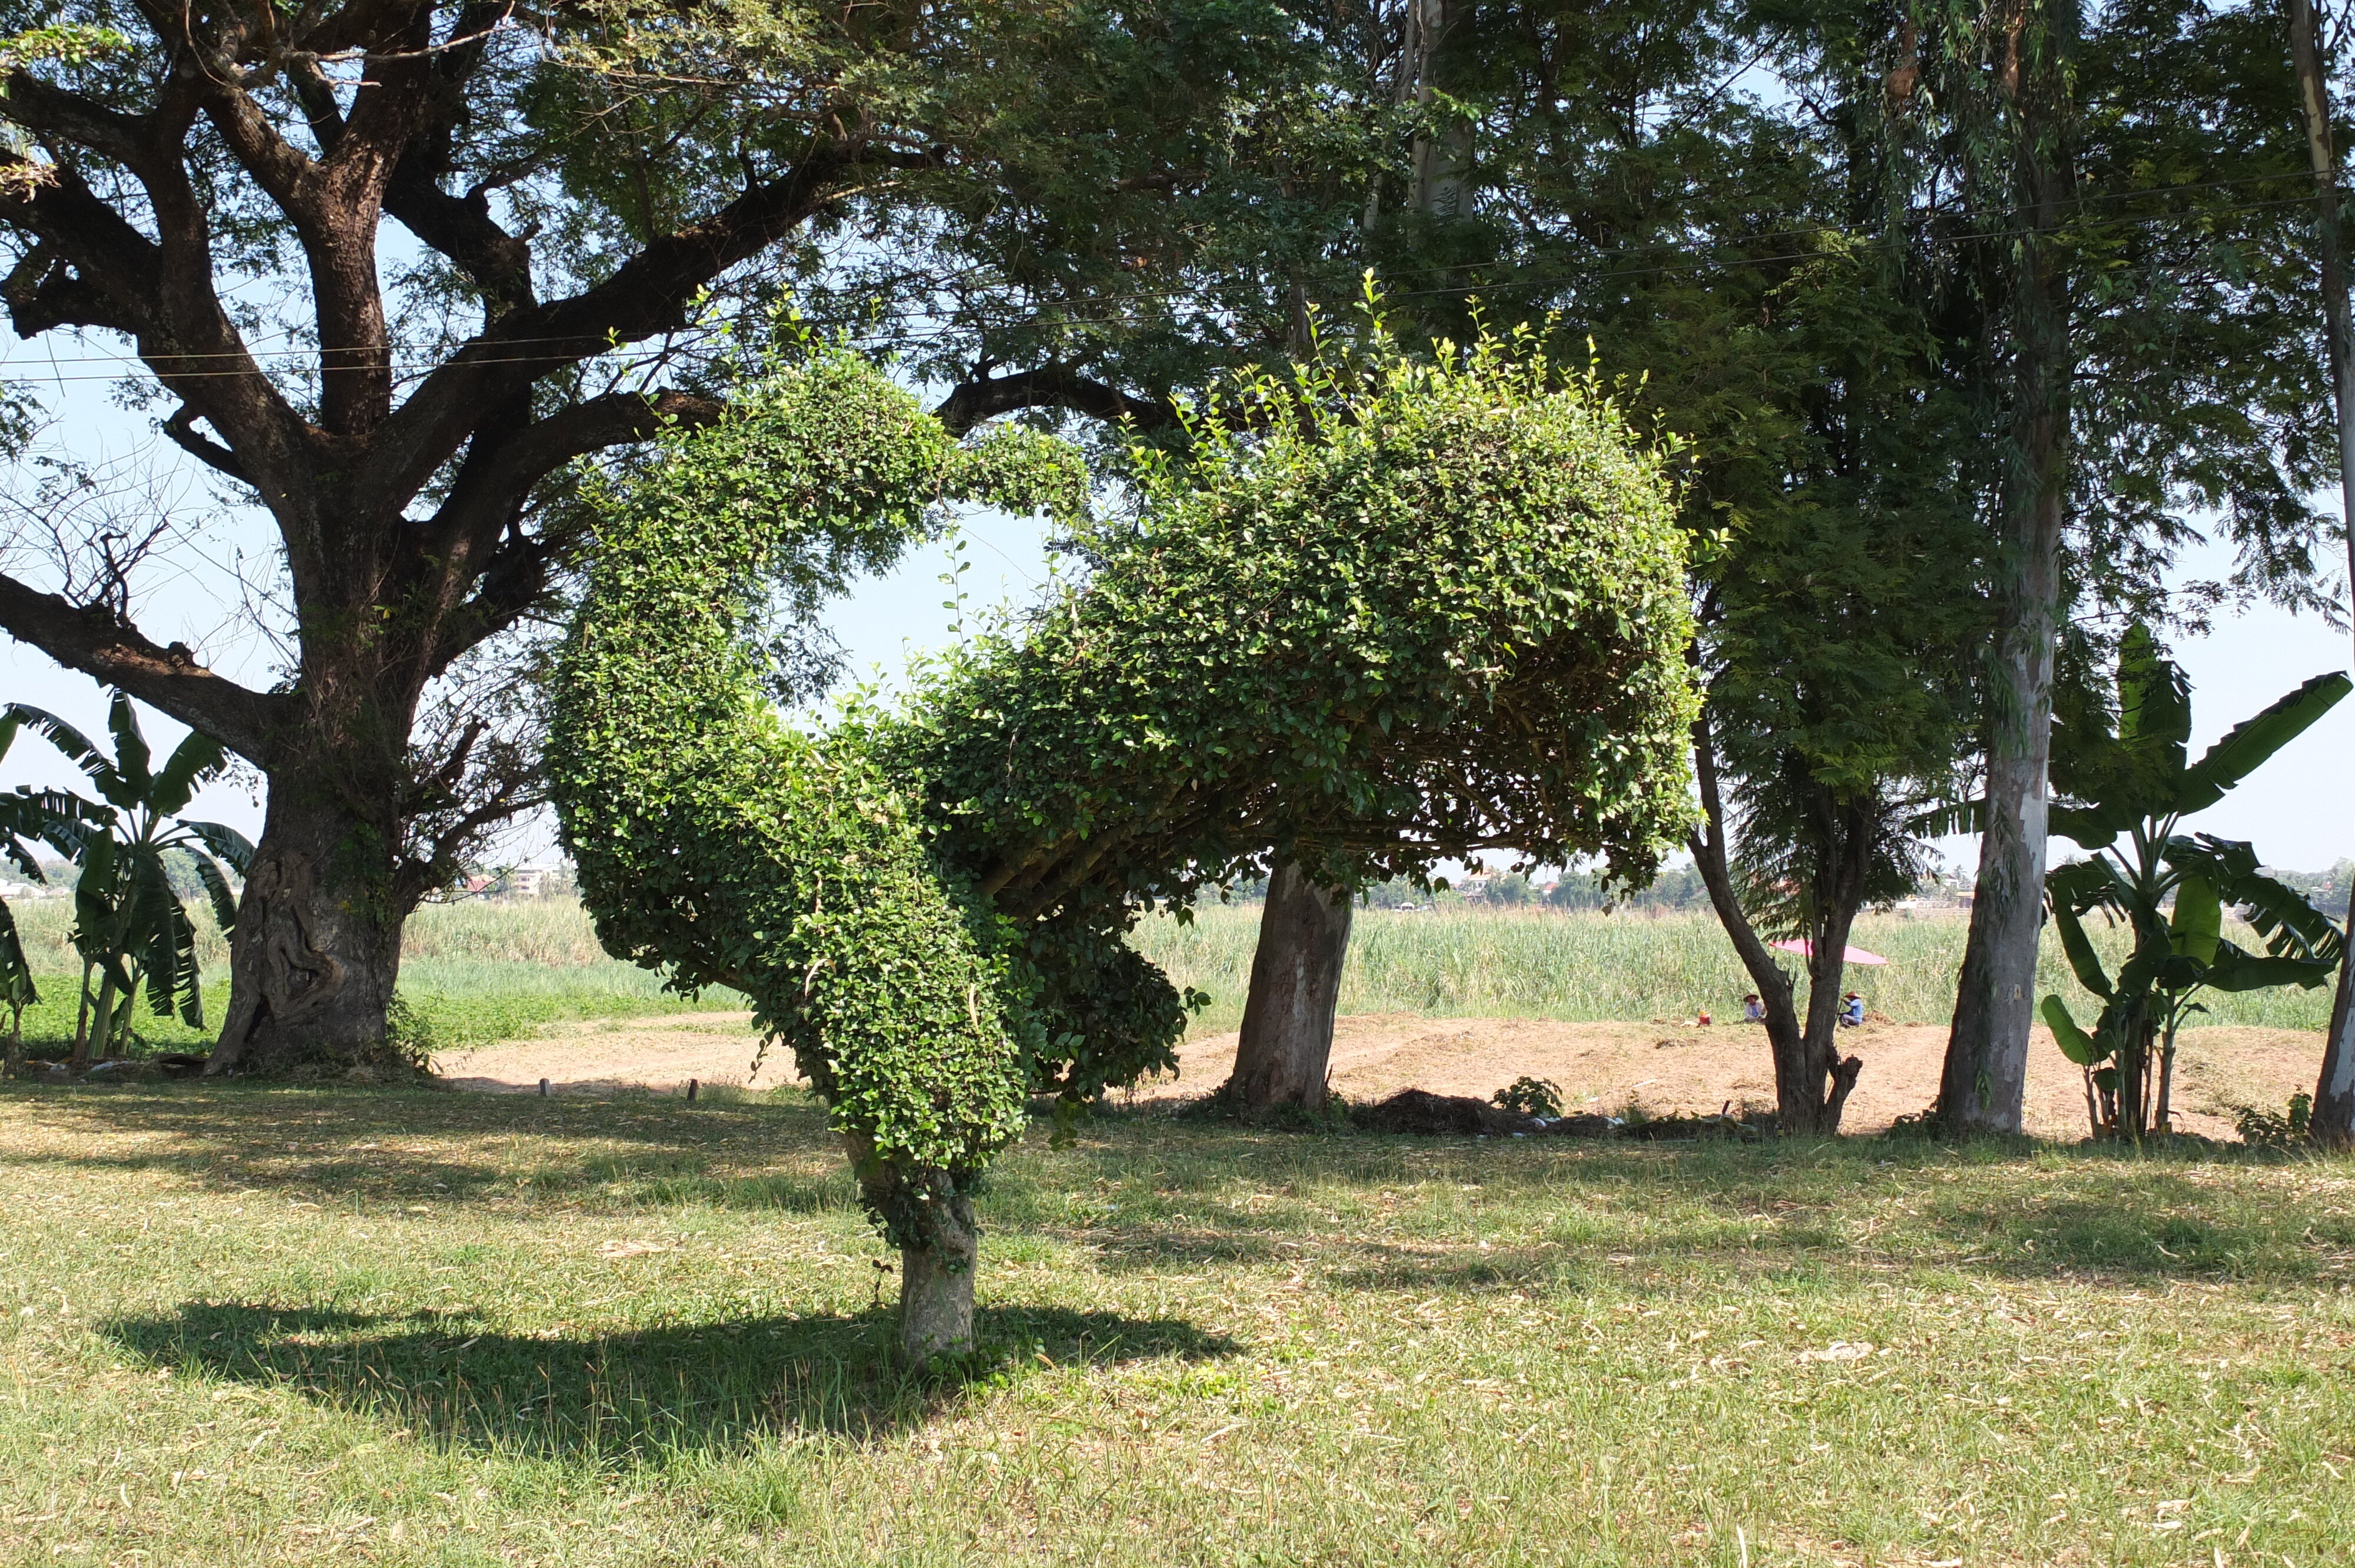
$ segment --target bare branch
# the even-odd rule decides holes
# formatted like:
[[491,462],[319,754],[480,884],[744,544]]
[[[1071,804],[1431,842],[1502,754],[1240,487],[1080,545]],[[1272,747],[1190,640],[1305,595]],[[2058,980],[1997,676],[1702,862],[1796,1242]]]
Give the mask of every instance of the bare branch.
[[39,592],[8,576],[0,575],[0,630],[39,648],[60,663],[117,687],[205,733],[265,769],[271,765],[272,731],[287,699],[252,692],[206,669],[183,643],[161,647],[105,607],[76,605],[59,596]]
[[[504,441],[482,443],[481,454],[470,456],[426,536],[432,540],[422,550],[448,570],[451,564],[482,561],[471,597],[452,608],[435,641],[423,652],[428,674],[437,673],[465,652],[516,622],[545,596],[550,571],[577,541],[567,532],[524,535],[510,528],[538,482],[577,457],[652,437],[666,425],[709,423],[721,416],[723,405],[684,394],[612,393],[573,406],[518,430]],[[460,582],[471,575],[462,569],[450,575]]]
[[371,490],[409,493],[463,444],[488,408],[499,408],[534,382],[623,343],[634,342],[682,325],[691,304],[712,280],[775,242],[847,192],[849,178],[866,163],[903,164],[903,156],[826,142],[814,143],[790,175],[746,191],[706,220],[651,242],[604,281],[572,297],[514,312],[431,373],[373,440],[363,482]]
[[163,433],[181,449],[222,474],[248,484],[251,483],[234,452],[197,432],[192,427],[198,412],[185,403],[159,426]]

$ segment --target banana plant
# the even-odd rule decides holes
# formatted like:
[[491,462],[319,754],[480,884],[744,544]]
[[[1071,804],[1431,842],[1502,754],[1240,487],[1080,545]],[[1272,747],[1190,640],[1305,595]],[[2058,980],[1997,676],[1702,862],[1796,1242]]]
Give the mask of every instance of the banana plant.
[[0,723],[27,726],[40,733],[90,779],[101,800],[67,795],[74,809],[50,811],[38,832],[77,863],[73,942],[83,961],[83,991],[71,1060],[84,1065],[94,1048],[112,1051],[132,1039],[135,999],[144,987],[152,1013],[201,1028],[204,1021],[195,927],[171,883],[165,855],[176,850],[189,854],[223,932],[233,929],[237,905],[222,861],[241,875],[250,864],[253,848],[242,835],[221,824],[179,818],[197,789],[223,771],[228,760],[219,742],[193,731],[157,768],[128,696],[117,691],[109,708],[112,757],[57,715],[20,704],[0,711]]
[[[83,802],[69,793],[20,788],[0,798],[0,854],[37,885],[46,881],[33,842],[55,841],[53,830],[61,822],[80,820]],[[38,993],[14,916],[4,899],[0,899],[0,1004],[8,1013],[8,1031],[5,1052],[5,1070],[13,1074],[23,1065],[22,1018],[26,1008],[38,1001]],[[14,714],[0,714],[0,758],[8,753],[22,726]]]
[[[2081,985],[2104,1004],[2091,1029],[2079,1025],[2059,994],[2045,997],[2041,1010],[2062,1051],[2083,1071],[2089,1118],[2095,1135],[2139,1139],[2169,1126],[2177,1033],[2205,991],[2240,992],[2291,983],[2310,990],[2333,979],[2345,941],[2336,925],[2292,888],[2264,874],[2250,843],[2175,832],[2181,818],[2209,807],[2344,698],[2354,684],[2343,673],[2315,677],[2230,732],[2194,763],[2187,760],[2191,721],[2188,683],[2144,626],[2131,627],[2119,651],[2115,729],[2101,715],[2079,714],[2056,730],[2054,780],[2065,801],[2051,811],[2051,828],[2089,852],[2087,858],[2057,867],[2048,875],[2047,898],[2064,952]],[[2106,971],[2085,925],[2096,911],[2133,932],[2133,948],[2115,978]],[[2224,937],[2225,909],[2239,910],[2264,948],[2254,953]]]

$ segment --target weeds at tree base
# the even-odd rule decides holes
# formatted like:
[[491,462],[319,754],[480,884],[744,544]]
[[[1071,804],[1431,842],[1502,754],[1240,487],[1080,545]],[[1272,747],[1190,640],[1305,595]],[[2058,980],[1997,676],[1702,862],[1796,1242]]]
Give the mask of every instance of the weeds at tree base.
[[2291,1096],[2284,1112],[2278,1115],[2253,1107],[2235,1107],[2235,1127],[2244,1143],[2254,1147],[2278,1149],[2301,1148],[2308,1144],[2311,1135],[2312,1096],[2301,1091]]

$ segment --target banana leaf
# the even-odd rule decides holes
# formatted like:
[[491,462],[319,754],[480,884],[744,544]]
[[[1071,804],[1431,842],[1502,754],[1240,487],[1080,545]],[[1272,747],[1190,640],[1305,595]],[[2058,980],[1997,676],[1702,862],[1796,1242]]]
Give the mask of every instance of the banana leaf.
[[115,740],[114,769],[136,798],[148,796],[153,781],[151,772],[152,753],[138,725],[129,694],[117,689],[110,703],[108,726]]
[[2115,997],[2115,987],[2107,975],[2076,910],[2064,901],[2055,899],[2051,909],[2064,953],[2080,984],[2091,993],[2107,1001]]
[[2055,804],[2048,811],[2048,826],[2051,832],[2068,838],[2089,852],[2107,848],[2132,822],[2133,819],[2115,820],[2095,808]]
[[2345,673],[2334,672],[2312,678],[2253,717],[2233,727],[2183,774],[2183,784],[2172,806],[2174,815],[2189,815],[2215,803],[2222,795],[2325,715],[2355,687]]
[[2200,874],[2184,874],[2178,879],[2174,912],[2169,922],[2172,947],[2176,955],[2192,959],[2203,966],[2213,963],[2222,936],[2222,900],[2215,882]]
[[190,851],[197,876],[207,891],[217,923],[224,935],[233,935],[237,910],[236,898],[219,864],[210,856],[196,851]]
[[[0,1003],[18,1008],[37,1002],[39,999],[13,913],[4,900],[0,900]],[[0,742],[0,752],[5,752],[5,742]]]
[[2218,991],[2231,994],[2289,984],[2311,991],[2333,980],[2339,968],[2336,960],[2250,954],[2225,943],[2215,963],[2207,969],[2201,982]]
[[139,791],[133,789],[110,758],[80,731],[56,715],[27,705],[11,704],[5,712],[37,730],[88,776],[106,801],[125,811],[140,805]]
[[223,824],[209,821],[186,821],[179,826],[197,839],[217,856],[242,877],[250,874],[256,851],[252,842],[238,831]]
[[2081,1066],[2089,1067],[2106,1058],[2110,1052],[2104,1049],[2075,1022],[2060,995],[2054,993],[2044,998],[2041,1011],[2059,1046],[2069,1060]]
[[159,816],[176,816],[187,804],[196,789],[220,772],[227,765],[227,752],[218,741],[194,730],[178,746],[155,778],[149,794],[149,804]]

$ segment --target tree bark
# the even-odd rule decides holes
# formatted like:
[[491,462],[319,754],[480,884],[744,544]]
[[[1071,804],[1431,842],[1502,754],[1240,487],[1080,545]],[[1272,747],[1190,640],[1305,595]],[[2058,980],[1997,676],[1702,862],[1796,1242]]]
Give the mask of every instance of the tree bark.
[[395,886],[397,848],[379,826],[325,800],[307,781],[272,780],[264,830],[240,899],[230,946],[231,1001],[207,1073],[281,1074],[307,1065],[397,1065],[388,1055],[388,1014],[398,980],[400,936],[410,902]]
[[978,1235],[968,1200],[961,1195],[949,1199],[937,1224],[935,1245],[928,1247],[903,1247],[900,1255],[900,1349],[909,1364],[920,1365],[934,1355],[960,1353],[973,1347],[975,1280],[977,1265]]
[[2047,34],[2037,58],[2005,73],[2016,114],[2019,256],[2009,281],[2012,313],[2011,451],[2004,483],[1998,588],[1998,627],[1990,675],[1985,821],[1970,927],[1937,1105],[1939,1119],[1950,1133],[2020,1132],[2047,860],[2051,687],[2061,604],[2060,553],[2065,493],[2070,338],[2068,280],[2056,230],[2073,195],[2073,175],[2065,136],[2068,110],[2061,41]]
[[[2291,51],[2317,196],[2317,256],[2338,425],[2342,515],[2349,524],[2347,542],[2350,590],[2355,592],[2355,312],[2351,312],[2339,220],[2340,205],[2327,85],[2328,76],[2311,0],[2289,0],[2288,19]],[[2355,1145],[2355,943],[2342,963],[2311,1115],[2311,1137],[2326,1148]],[[2350,902],[2350,929],[2355,929],[2355,902]]]
[[1229,1092],[1246,1111],[1262,1111],[1281,1105],[1321,1111],[1327,1099],[1327,1080],[1340,980],[1353,915],[1353,901],[1348,894],[1317,886],[1295,863],[1285,863],[1271,876]]

